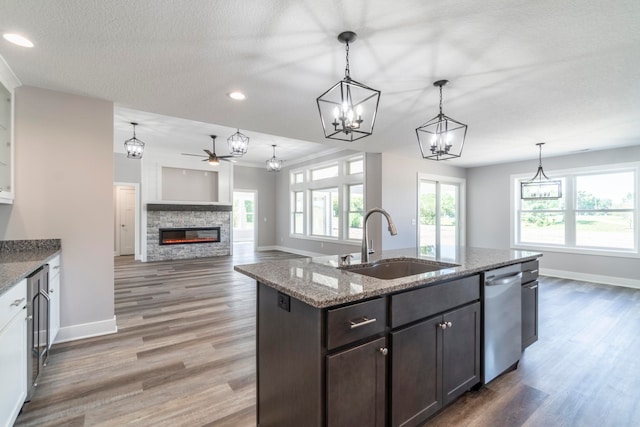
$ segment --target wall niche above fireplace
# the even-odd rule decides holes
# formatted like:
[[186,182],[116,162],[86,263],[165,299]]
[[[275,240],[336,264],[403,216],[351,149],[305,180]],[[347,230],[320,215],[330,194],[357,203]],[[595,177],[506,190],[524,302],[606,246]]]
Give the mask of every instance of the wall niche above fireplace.
[[187,244],[210,243],[220,242],[220,227],[194,227],[190,228],[159,228],[159,244],[162,245]]

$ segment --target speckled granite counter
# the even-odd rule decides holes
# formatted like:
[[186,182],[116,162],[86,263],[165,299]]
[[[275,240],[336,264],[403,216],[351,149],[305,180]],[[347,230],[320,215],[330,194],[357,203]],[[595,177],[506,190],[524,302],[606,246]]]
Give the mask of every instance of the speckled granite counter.
[[[462,277],[512,264],[529,261],[541,257],[541,253],[525,251],[462,247],[457,250],[455,256],[439,258],[420,256],[415,249],[406,249],[387,251],[371,256],[370,263],[383,259],[408,257],[459,264],[459,266],[397,279],[385,280],[366,276],[336,268],[339,264],[339,255],[285,260],[243,265],[236,265],[233,269],[317,308],[324,308],[424,285]],[[360,254],[353,254],[352,264],[360,264]]]
[[7,291],[8,289],[60,253],[61,249],[61,243],[60,239],[45,239],[41,240],[20,240],[0,241],[0,295]]

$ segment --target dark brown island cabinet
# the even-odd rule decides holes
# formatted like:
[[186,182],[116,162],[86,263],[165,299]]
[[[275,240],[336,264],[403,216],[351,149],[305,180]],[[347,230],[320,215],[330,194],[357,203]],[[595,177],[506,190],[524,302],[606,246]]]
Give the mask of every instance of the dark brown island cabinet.
[[[344,304],[317,308],[258,280],[257,333],[257,401],[258,426],[265,427],[412,426],[422,426],[435,414],[466,392],[483,384],[483,323],[483,271],[468,276],[439,281]],[[537,334],[537,260],[520,263],[522,274],[522,349],[536,340]]]
[[522,269],[522,351],[538,340],[538,264],[538,260],[521,263]]

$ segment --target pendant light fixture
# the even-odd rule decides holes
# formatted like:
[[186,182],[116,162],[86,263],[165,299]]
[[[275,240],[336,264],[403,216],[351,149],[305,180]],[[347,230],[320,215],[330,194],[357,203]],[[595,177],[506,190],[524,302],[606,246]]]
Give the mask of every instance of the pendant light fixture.
[[273,155],[271,159],[266,160],[267,171],[272,172],[280,172],[280,171],[282,167],[282,160],[276,158],[275,149],[276,145],[272,145],[273,149]]
[[129,158],[138,159],[142,159],[145,143],[140,140],[136,138],[135,127],[139,124],[134,122],[130,122],[133,127],[133,137],[125,141],[124,144],[128,159]]
[[357,38],[356,32],[346,31],[339,34],[338,40],[346,45],[346,60],[345,77],[317,98],[317,102],[325,138],[346,141],[355,141],[372,134],[378,107],[380,91],[373,89],[354,80],[350,77],[349,47]]
[[440,93],[439,114],[416,129],[416,133],[423,159],[439,160],[443,160],[460,157],[466,136],[467,129],[467,125],[444,115],[442,105],[442,89],[448,82],[448,80],[440,80],[433,83],[434,86],[439,87]]
[[237,128],[237,132],[230,136],[227,140],[229,148],[230,154],[234,156],[240,156],[245,155],[247,151],[250,138],[242,133]]
[[530,180],[521,182],[521,199],[525,200],[540,199],[558,199],[562,197],[562,182],[559,180],[552,180],[544,173],[542,164],[541,155],[542,146],[545,142],[541,142],[536,144],[539,148],[539,164],[536,174]]

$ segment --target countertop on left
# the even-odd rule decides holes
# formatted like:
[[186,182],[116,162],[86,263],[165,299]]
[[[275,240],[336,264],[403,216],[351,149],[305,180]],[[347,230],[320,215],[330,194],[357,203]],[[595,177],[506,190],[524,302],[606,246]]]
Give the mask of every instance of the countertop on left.
[[44,264],[45,264],[61,252],[61,239],[41,239],[39,240],[14,240],[0,241],[0,296],[14,285]]

